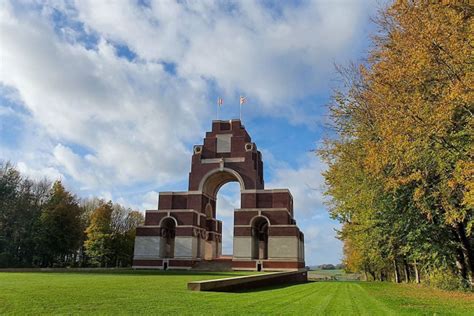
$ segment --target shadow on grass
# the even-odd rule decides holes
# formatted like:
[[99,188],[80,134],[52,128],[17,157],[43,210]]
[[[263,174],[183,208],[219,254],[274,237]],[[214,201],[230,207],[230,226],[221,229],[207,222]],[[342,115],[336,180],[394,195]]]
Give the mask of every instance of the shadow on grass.
[[[268,291],[281,289],[290,288],[301,286],[306,284],[316,282],[314,281],[306,281],[308,282],[300,283],[286,283],[275,285],[265,286],[247,287],[243,286],[242,288],[236,288],[224,289],[213,291],[208,291],[211,292],[232,293],[238,294],[251,293],[255,293]],[[202,291],[205,292],[207,291]]]

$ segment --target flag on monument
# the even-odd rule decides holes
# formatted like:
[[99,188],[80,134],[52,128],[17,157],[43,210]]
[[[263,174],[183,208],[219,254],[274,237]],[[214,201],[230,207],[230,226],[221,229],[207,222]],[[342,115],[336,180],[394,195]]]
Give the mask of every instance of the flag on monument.
[[223,99],[219,97],[218,96],[217,103],[219,107],[223,105]]
[[246,97],[242,96],[240,96],[240,105],[241,105],[247,102]]

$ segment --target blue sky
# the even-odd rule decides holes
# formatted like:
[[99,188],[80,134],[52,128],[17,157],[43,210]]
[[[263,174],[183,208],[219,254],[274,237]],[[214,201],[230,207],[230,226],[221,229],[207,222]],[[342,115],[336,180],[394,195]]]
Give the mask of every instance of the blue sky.
[[[33,178],[62,179],[69,189],[81,197],[99,196],[141,210],[156,208],[158,191],[186,191],[192,145],[200,143],[216,114],[216,100],[219,95],[225,100],[219,118],[226,119],[237,118],[239,95],[246,95],[248,102],[243,109],[243,122],[264,157],[266,188],[289,188],[294,195],[296,220],[306,235],[306,256],[308,264],[338,263],[342,255],[341,243],[335,237],[336,223],[329,218],[322,193],[324,164],[311,152],[330,131],[326,127],[328,120],[326,108],[332,89],[339,86],[334,65],[362,61],[369,46],[369,36],[375,30],[369,19],[378,7],[376,1],[307,1],[285,2],[257,1],[74,1],[6,1],[0,2],[0,159],[13,161],[22,172]],[[230,183],[219,191],[218,215],[224,222],[224,252],[229,253],[232,246],[232,209],[239,206],[237,185]]]

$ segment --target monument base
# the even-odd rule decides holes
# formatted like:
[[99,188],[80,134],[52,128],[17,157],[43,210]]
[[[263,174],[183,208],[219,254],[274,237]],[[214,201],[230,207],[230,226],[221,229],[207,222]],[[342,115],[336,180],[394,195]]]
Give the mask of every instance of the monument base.
[[304,262],[291,261],[263,260],[234,260],[228,257],[212,259],[211,260],[191,259],[165,259],[143,260],[134,260],[132,268],[137,269],[160,269],[164,270],[171,269],[181,269],[203,271],[228,271],[232,270],[239,271],[296,271],[305,268]]

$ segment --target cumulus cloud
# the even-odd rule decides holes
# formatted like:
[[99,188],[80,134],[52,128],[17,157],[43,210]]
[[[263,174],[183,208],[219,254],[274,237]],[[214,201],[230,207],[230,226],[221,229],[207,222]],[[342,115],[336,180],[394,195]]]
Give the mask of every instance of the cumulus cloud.
[[41,126],[51,139],[80,145],[85,154],[76,153],[70,148],[59,143],[53,147],[54,155],[60,168],[86,188],[95,188],[113,183],[123,184],[151,180],[164,182],[169,181],[186,167],[189,150],[183,143],[195,135],[193,130],[200,130],[200,112],[195,110],[202,102],[205,91],[197,84],[169,75],[159,63],[131,63],[117,56],[114,47],[102,38],[95,50],[89,50],[77,43],[69,43],[58,38],[49,22],[39,13],[29,15],[27,20],[22,14],[16,15],[12,8],[3,4],[0,15],[0,41],[2,45],[0,52],[0,79],[3,84],[16,89],[24,107],[28,110],[35,122]]
[[310,264],[322,264],[329,263],[336,264],[341,262],[342,258],[342,242],[335,238],[336,234],[336,230],[338,230],[340,225],[336,223],[319,220],[321,221],[314,222],[310,225],[303,225],[302,227],[305,234],[305,247],[306,261]]
[[18,169],[22,174],[27,176],[32,179],[36,180],[51,179],[59,180],[64,177],[63,176],[58,170],[52,167],[46,167],[38,169],[35,169],[29,166],[25,163],[21,161],[16,164],[16,166]]
[[294,201],[294,207],[296,214],[307,217],[310,216],[317,216],[317,213],[324,209],[324,204],[325,198],[323,194],[324,190],[324,179],[321,173],[326,169],[326,165],[318,159],[314,153],[308,153],[300,159],[301,163],[296,167],[292,167],[283,162],[277,161],[270,159],[272,173],[273,177],[266,187],[271,188],[289,188],[292,194]]
[[300,158],[301,163],[297,167],[292,167],[283,162],[276,160],[267,153],[269,157],[270,167],[273,171],[273,179],[265,186],[268,188],[289,188],[293,196],[295,217],[300,228],[305,234],[305,252],[307,257],[307,261],[313,264],[332,263],[336,263],[340,262],[342,255],[341,242],[336,239],[337,230],[340,228],[340,224],[330,219],[329,218],[327,209],[324,204],[327,199],[324,195],[324,179],[322,175],[327,166],[313,153],[309,153]]
[[[198,138],[203,130],[203,119],[209,116],[208,98],[216,89],[229,96],[244,92],[260,104],[259,112],[270,114],[278,113],[291,102],[314,92],[326,76],[335,57],[344,56],[364,13],[364,6],[359,3],[339,3],[316,1],[267,7],[264,3],[248,1],[240,2],[201,1],[195,2],[150,1],[146,2],[124,1],[109,2],[80,0],[75,2],[48,1],[40,4],[28,1],[17,3],[5,1],[0,6],[0,60],[0,83],[17,91],[21,103],[52,142],[51,150],[60,171],[70,176],[84,189],[96,189],[100,186],[121,185],[148,181],[163,184],[185,175],[190,142]],[[88,166],[86,174],[77,171]],[[126,48],[125,59],[120,48]],[[295,111],[284,111],[290,115]]]
[[335,57],[347,56],[348,45],[365,15],[366,4],[362,1],[311,1],[296,5],[287,4],[269,8],[263,2],[249,1],[232,2],[210,1],[187,2],[183,3],[168,1],[151,1],[145,6],[139,6],[132,2],[119,2],[111,3],[81,0],[76,2],[77,15],[88,27],[114,41],[128,45],[141,58],[148,61],[160,61],[176,64],[179,75],[188,78],[209,78],[230,96],[242,90],[259,101],[264,108],[282,107],[288,101],[314,91],[332,70],[332,62]]

